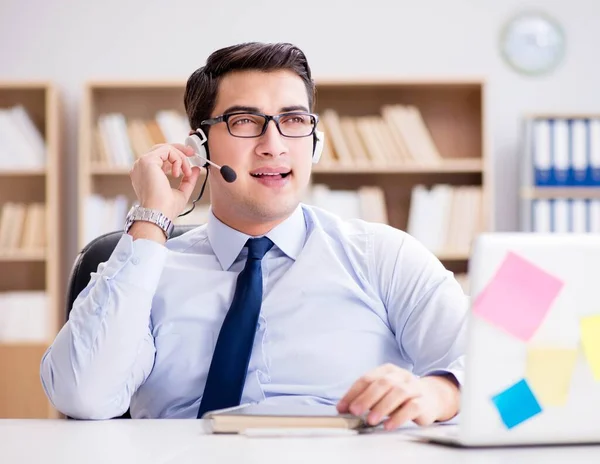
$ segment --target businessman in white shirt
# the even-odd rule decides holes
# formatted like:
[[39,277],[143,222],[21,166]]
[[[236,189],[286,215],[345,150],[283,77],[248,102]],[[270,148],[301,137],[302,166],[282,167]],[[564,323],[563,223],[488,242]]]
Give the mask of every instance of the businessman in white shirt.
[[[412,420],[421,426],[453,418],[459,411],[459,393],[464,367],[464,333],[468,299],[453,276],[425,247],[403,231],[381,224],[345,219],[300,202],[310,179],[312,165],[320,150],[316,127],[319,117],[313,113],[315,89],[305,54],[292,44],[245,43],[216,51],[187,81],[184,100],[193,134],[197,128],[208,136],[206,156],[217,165],[228,165],[238,177],[226,180],[214,166],[208,166],[211,207],[208,223],[170,240],[169,223],[184,211],[203,168],[190,166],[186,158],[194,155],[194,150],[182,144],[160,144],[134,163],[130,176],[140,206],[129,215],[127,228],[107,262],[101,264],[75,302],[68,320],[41,361],[41,380],[47,396],[60,412],[79,419],[109,419],[130,411],[132,418],[196,418],[211,410],[254,402],[277,404],[328,404],[340,411],[367,415],[369,422],[392,429]],[[172,189],[167,174],[181,179],[179,186]]]

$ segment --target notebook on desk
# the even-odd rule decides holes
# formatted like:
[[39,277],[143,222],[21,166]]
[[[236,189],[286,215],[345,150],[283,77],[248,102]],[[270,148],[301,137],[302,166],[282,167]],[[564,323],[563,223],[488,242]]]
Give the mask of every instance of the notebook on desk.
[[208,420],[212,433],[240,433],[249,428],[336,428],[354,430],[364,429],[369,427],[364,417],[357,416],[350,414],[339,414],[334,406],[320,405],[303,405],[291,406],[252,404],[208,412],[202,418]]

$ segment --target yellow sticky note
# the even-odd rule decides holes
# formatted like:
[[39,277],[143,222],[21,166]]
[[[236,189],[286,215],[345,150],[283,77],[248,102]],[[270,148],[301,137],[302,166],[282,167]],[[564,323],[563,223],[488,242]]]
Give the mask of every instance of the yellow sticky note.
[[589,365],[591,369],[595,380],[600,381],[600,315],[583,317],[580,322],[582,346]]
[[561,406],[565,404],[568,398],[571,381],[577,357],[577,349],[572,349],[548,347],[537,347],[533,346],[528,349],[526,373],[526,378],[530,385],[532,390],[540,403],[545,406]]

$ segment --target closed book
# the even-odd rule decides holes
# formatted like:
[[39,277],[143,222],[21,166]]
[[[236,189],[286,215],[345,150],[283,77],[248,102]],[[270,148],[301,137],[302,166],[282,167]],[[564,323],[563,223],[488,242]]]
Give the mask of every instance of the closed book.
[[340,414],[334,406],[320,405],[299,405],[295,406],[285,405],[266,405],[258,403],[208,412],[201,418],[208,420],[212,433],[241,433],[250,428],[335,428],[357,430],[370,427],[364,417],[348,414]]

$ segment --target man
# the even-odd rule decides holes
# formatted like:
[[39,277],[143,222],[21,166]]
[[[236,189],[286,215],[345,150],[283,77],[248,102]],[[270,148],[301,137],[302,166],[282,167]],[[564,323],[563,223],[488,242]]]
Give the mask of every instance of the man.
[[[185,106],[192,129],[199,128],[208,135],[208,155],[215,164],[229,166],[238,174],[235,182],[227,182],[215,170],[210,177],[211,213],[208,223],[169,241],[161,221],[134,220],[106,263],[102,263],[74,304],[68,320],[40,364],[43,387],[56,409],[74,418],[103,419],[122,415],[129,408],[133,418],[197,418],[207,411],[248,402],[335,405],[339,412],[366,414],[369,422],[391,429],[411,420],[422,425],[448,420],[457,415],[463,363],[462,340],[467,300],[454,276],[425,248],[401,230],[358,220],[347,221],[299,202],[308,186],[315,147],[314,85],[305,55],[293,45],[248,43],[218,50],[187,80]],[[137,160],[130,173],[140,207],[172,220],[182,213],[195,187],[201,169],[191,168],[186,159],[194,150],[179,144],[163,144]],[[166,172],[182,179],[178,188],[171,188]]]

